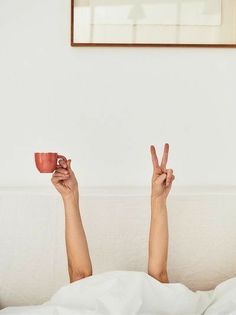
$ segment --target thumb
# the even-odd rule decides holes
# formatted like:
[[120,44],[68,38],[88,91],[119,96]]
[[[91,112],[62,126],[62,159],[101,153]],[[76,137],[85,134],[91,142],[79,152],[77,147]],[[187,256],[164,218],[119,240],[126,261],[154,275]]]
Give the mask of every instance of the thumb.
[[162,174],[158,177],[158,181],[161,185],[166,179],[167,175],[168,174],[164,173]]

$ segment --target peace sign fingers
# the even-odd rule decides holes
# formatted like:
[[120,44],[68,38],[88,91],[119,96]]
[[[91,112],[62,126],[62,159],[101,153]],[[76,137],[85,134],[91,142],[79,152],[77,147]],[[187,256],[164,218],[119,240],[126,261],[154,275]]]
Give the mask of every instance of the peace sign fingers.
[[168,159],[169,149],[169,145],[167,142],[164,147],[163,157],[162,158],[161,165],[160,167],[163,172],[166,172],[166,167]]
[[158,159],[155,148],[153,145],[151,145],[150,150],[152,159],[153,167],[153,172],[159,174],[163,173],[162,172],[158,162]]

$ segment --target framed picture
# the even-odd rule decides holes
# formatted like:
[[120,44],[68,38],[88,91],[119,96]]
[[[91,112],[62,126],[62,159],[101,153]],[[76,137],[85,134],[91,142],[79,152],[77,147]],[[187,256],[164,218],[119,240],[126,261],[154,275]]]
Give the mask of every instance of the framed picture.
[[236,0],[71,0],[71,46],[181,46],[236,47]]

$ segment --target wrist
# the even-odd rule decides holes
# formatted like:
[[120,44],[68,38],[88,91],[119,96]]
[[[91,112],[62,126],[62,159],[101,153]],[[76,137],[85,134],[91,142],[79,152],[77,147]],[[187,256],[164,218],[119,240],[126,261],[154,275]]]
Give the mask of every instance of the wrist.
[[151,198],[151,202],[152,206],[158,207],[163,208],[161,207],[166,207],[166,199],[165,197],[157,196],[153,196],[152,194]]
[[71,192],[64,195],[62,197],[64,204],[72,203],[78,205],[79,201],[79,196],[78,192],[75,192],[71,191]]

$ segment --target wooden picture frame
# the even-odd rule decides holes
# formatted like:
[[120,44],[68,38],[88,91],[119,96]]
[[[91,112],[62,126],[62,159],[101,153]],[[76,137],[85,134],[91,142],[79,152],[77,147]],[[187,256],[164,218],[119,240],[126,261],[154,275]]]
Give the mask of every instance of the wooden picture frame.
[[[236,0],[198,0],[194,6],[194,1],[191,1],[192,8],[184,4],[186,0],[173,0],[174,8],[181,4],[181,14],[177,15],[173,9],[169,10],[164,0],[77,0],[71,0],[71,46],[75,47],[88,46],[110,46],[133,47],[206,47],[236,48]],[[207,3],[211,3],[211,12],[202,12]],[[131,21],[129,12],[135,13],[135,24]],[[137,22],[137,15],[142,15],[146,16]],[[133,10],[139,6],[142,10]],[[145,15],[142,11],[145,6]],[[148,37],[155,39],[151,41]],[[134,38],[134,29],[136,33]],[[147,2],[150,3],[148,8]],[[159,38],[163,38],[162,42]]]

